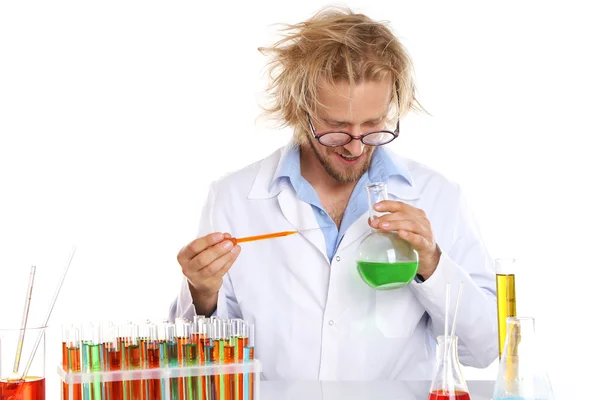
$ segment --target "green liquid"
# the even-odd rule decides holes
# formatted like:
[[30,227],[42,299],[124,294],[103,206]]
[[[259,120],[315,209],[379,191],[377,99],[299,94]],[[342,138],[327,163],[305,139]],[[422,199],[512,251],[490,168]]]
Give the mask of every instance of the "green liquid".
[[362,277],[369,286],[378,289],[390,289],[403,287],[409,284],[415,278],[418,268],[418,261],[412,261],[388,263],[357,261],[358,268]]
[[[88,347],[89,352],[90,372],[98,372],[102,370],[101,349],[103,345],[95,344],[89,344]],[[102,399],[102,385],[99,378],[95,377],[90,389],[92,399]]]
[[[178,347],[176,341],[167,341],[166,347],[167,351],[168,362],[170,367],[179,367],[178,352]],[[178,399],[179,395],[179,378],[171,378],[170,382],[171,394],[171,399]]]

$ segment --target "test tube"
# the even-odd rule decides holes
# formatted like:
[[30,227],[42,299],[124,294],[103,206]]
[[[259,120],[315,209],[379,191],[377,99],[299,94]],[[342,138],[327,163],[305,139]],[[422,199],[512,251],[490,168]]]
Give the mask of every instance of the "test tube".
[[[208,340],[206,340],[204,345],[205,361],[205,365],[214,365],[218,360],[218,343],[215,339],[216,335],[216,329],[215,320],[211,319],[207,325],[207,330]],[[217,400],[217,376],[205,376],[206,385],[205,388],[205,396],[206,400]]]
[[[157,325],[158,344],[159,348],[160,368],[167,368],[169,365],[168,353],[167,344],[167,329],[168,321],[164,320]],[[161,399],[167,399],[167,393],[168,383],[166,379],[161,379]]]
[[[172,323],[168,323],[166,326],[166,343],[168,363],[169,367],[180,367],[178,356],[178,345],[176,335],[176,326]],[[170,399],[179,399],[183,398],[180,394],[180,387],[181,387],[179,378],[171,378],[169,384],[170,382]]]
[[[185,345],[189,344],[189,321],[184,318],[178,318],[175,322],[176,335],[177,341],[178,363],[178,367],[185,367],[185,353],[186,349]],[[183,399],[186,392],[187,385],[187,381],[182,378],[178,378],[178,398]]]
[[[125,326],[125,346],[126,370],[137,370],[141,369],[141,352],[139,338],[139,328],[137,324],[130,323]],[[125,395],[127,399],[143,399],[143,386],[141,380],[132,380],[130,381],[125,381]]]
[[[187,322],[183,324],[184,333],[183,334],[184,342],[181,347],[183,351],[183,367],[194,367],[199,365],[198,360],[197,342],[193,336],[194,324]],[[197,377],[191,376],[184,378],[184,384],[186,395],[186,399],[196,399],[199,395],[198,391],[199,381]]]
[[[223,332],[224,336],[223,341],[224,345],[223,350],[223,363],[228,364],[235,363],[235,343],[237,340],[233,333],[233,323],[230,321],[224,321],[223,326]],[[225,374],[222,381],[224,384],[224,400],[234,400],[233,398],[235,394],[235,376],[231,374]]]
[[[204,364],[204,348],[205,326],[205,321],[206,319],[202,316],[194,316],[193,330],[191,336],[191,340],[196,346],[195,350],[196,352],[196,358],[195,365],[199,366]],[[196,377],[195,381],[197,397],[194,397],[202,400],[203,397],[205,382],[204,376]]]
[[[62,335],[62,367],[65,372],[67,372],[69,367],[68,358],[69,358],[68,353],[68,340],[69,330],[71,327],[71,325],[62,325],[61,329]],[[68,384],[64,382],[62,384],[62,399],[66,400],[69,399],[68,394]]]
[[203,352],[201,336],[201,327],[203,323],[202,319],[198,318],[198,316],[194,316],[194,322],[191,324],[190,341],[191,342],[196,344],[196,365],[201,364],[201,360],[203,355]]
[[[158,338],[158,329],[156,325],[148,321],[147,323],[143,325],[143,333],[142,333],[144,344],[144,362],[143,367],[149,369],[160,368],[160,348]],[[160,399],[162,392],[160,379],[149,379],[144,381],[145,389],[145,398],[149,400]]]
[[[123,352],[121,350],[121,343],[119,340],[119,331],[118,327],[111,323],[109,323],[103,327],[102,337],[104,344],[105,366],[105,370],[110,371],[119,371],[122,367]],[[124,400],[123,385],[123,381],[112,381],[106,383],[104,386],[106,400]]]
[[[80,328],[75,326],[68,327],[67,339],[68,367],[68,372],[73,373],[81,373],[81,351]],[[69,394],[67,398],[70,400],[82,400],[82,384],[69,384]]]
[[127,354],[126,350],[127,338],[128,331],[131,329],[130,326],[133,323],[130,321],[126,321],[119,324],[117,342],[120,348],[121,352],[121,361],[122,359],[121,368],[123,370],[127,369]]
[[[101,337],[101,327],[99,323],[91,322],[83,323],[81,347],[82,365],[82,371],[88,373],[101,372],[103,364],[103,355]],[[93,383],[83,383],[83,400],[102,400],[102,385],[98,376]]]
[[[254,324],[248,324],[247,329],[248,339],[247,344],[244,348],[244,361],[250,361],[254,360],[255,333]],[[245,374],[244,381],[244,400],[254,400],[254,388],[255,372],[250,374]]]
[[[211,347],[211,340],[209,332],[210,320],[208,319],[204,319],[199,322],[198,328],[199,332],[198,352],[199,360],[199,365],[205,365],[207,361],[207,351],[212,351]],[[200,380],[200,392],[203,396],[199,397],[203,400],[207,398],[206,396],[207,388],[207,381],[208,377],[205,375],[203,375]]]
[[[92,332],[91,323],[87,322],[82,324],[81,335],[81,370],[84,372],[90,372],[89,348],[90,342],[91,344]],[[91,400],[91,385],[88,383],[82,383],[82,392],[83,400]]]
[[[247,326],[246,322],[241,319],[237,319],[235,322],[236,337],[235,340],[235,355],[236,363],[242,363],[244,359],[244,348],[248,345]],[[239,400],[243,398],[244,388],[244,378],[245,374],[237,374],[236,381],[236,397],[235,395],[236,400]]]
[[140,348],[140,362],[141,368],[145,368],[147,355],[147,347],[149,339],[150,331],[150,321],[146,320],[139,325],[138,328],[139,335],[138,340]]
[[[213,330],[213,350],[215,362],[221,364],[224,362],[224,321],[220,319],[216,319]],[[216,375],[215,373],[214,377],[215,383],[215,391],[217,394],[219,400],[224,400],[225,396],[225,383],[223,374]]]
[[[93,323],[86,325],[90,330],[88,333],[88,345],[87,349],[88,367],[89,372],[98,372],[102,371],[103,365],[103,347],[101,337],[101,325],[98,323]],[[98,375],[94,377],[94,382],[89,385],[90,400],[101,400],[104,398],[103,393],[103,386]]]

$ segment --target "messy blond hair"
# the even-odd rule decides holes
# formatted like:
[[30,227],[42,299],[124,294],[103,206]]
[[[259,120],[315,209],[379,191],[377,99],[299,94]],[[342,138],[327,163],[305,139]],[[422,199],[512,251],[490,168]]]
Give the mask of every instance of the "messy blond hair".
[[341,81],[348,82],[351,87],[364,81],[379,80],[391,77],[394,87],[390,107],[394,108],[394,118],[399,118],[411,111],[423,110],[416,98],[412,62],[405,49],[384,22],[376,22],[364,15],[355,13],[346,8],[331,7],[323,9],[306,21],[293,25],[285,25],[281,32],[284,37],[269,47],[260,47],[260,52],[271,57],[268,67],[268,80],[267,95],[271,104],[263,108],[265,115],[276,121],[279,127],[290,126],[294,131],[295,143],[302,144],[306,139],[306,134],[309,130],[306,113],[313,115],[318,105],[317,90],[322,83],[331,84]]

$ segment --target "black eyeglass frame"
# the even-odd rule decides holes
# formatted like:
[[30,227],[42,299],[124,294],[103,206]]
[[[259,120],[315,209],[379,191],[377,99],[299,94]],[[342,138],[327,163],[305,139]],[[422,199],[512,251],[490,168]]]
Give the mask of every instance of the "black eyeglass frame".
[[[349,143],[353,140],[360,140],[364,144],[370,146],[379,146],[388,144],[394,140],[399,136],[400,124],[400,118],[397,122],[396,128],[393,132],[389,130],[379,130],[370,132],[357,136],[352,135],[348,132],[343,131],[331,130],[325,132],[317,133],[308,112],[306,112],[307,119],[313,135],[318,142],[322,145],[329,147],[336,147],[343,146]],[[335,133],[340,134],[345,134],[349,139],[345,142],[340,144],[335,144],[335,145],[323,143],[321,140],[324,136]],[[376,144],[366,143],[365,140],[368,136],[375,134],[379,134],[382,133],[386,133],[391,135],[390,140],[382,143]]]

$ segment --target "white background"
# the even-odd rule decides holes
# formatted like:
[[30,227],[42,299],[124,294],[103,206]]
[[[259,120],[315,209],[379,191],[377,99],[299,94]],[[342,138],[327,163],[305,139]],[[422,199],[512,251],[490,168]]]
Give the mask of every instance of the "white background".
[[[60,324],[84,320],[164,318],[182,279],[175,254],[193,238],[209,182],[267,155],[290,139],[290,131],[275,131],[258,118],[266,60],[256,49],[276,39],[276,24],[301,22],[327,3],[311,0],[291,2],[263,0],[250,2],[155,2],[42,2],[2,1],[0,12],[0,327],[19,324],[30,264],[38,267],[30,324],[41,324],[72,244],[78,250],[50,321],[47,376],[54,377],[59,360]],[[409,115],[401,124],[401,138],[390,145],[394,150],[431,166],[464,186],[492,256],[516,256],[520,269],[517,279],[518,314],[535,316],[540,343],[547,348],[547,369],[554,381],[572,382],[592,375],[583,363],[597,364],[594,324],[598,314],[593,298],[600,264],[597,255],[598,198],[596,174],[600,169],[597,153],[600,61],[598,55],[600,32],[594,3],[568,1],[454,2],[380,1],[370,0],[345,3],[377,20],[388,20],[414,59],[419,98],[431,115]],[[495,379],[496,363],[486,370],[464,369],[466,379]],[[57,392],[57,378],[51,378],[49,399]]]

